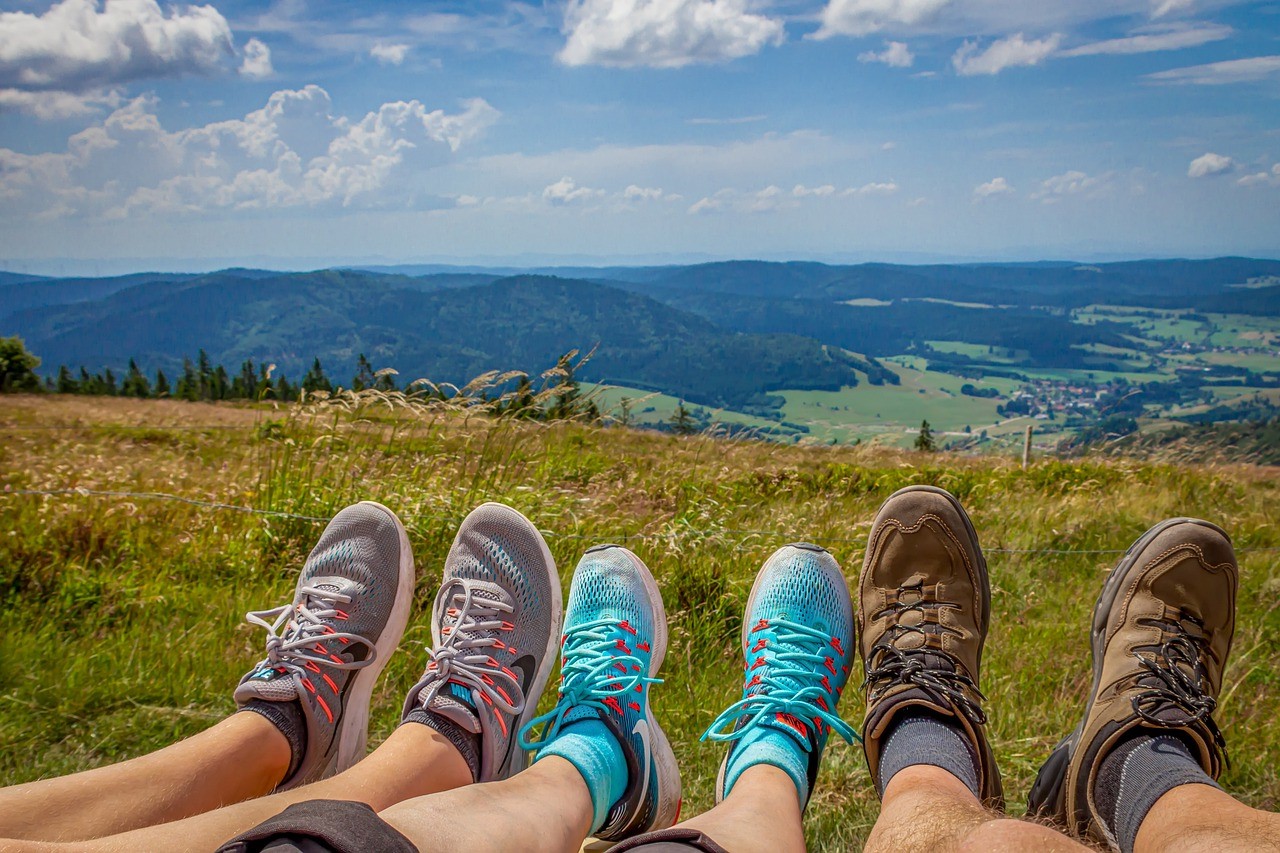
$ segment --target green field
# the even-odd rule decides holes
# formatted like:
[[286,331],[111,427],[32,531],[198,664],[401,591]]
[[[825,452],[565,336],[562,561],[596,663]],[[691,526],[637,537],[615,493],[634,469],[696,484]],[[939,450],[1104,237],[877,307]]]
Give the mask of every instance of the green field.
[[[742,671],[737,645],[744,604],[757,568],[781,543],[805,539],[830,546],[850,578],[856,578],[870,521],[883,498],[908,483],[931,483],[954,491],[971,511],[992,566],[992,619],[981,682],[1011,814],[1021,814],[1032,777],[1057,740],[1074,726],[1089,685],[1089,611],[1112,559],[1149,525],[1172,514],[1202,516],[1227,524],[1242,555],[1239,623],[1217,713],[1234,758],[1221,782],[1248,804],[1272,809],[1280,799],[1280,611],[1280,566],[1269,549],[1280,548],[1275,515],[1280,482],[1273,470],[1238,466],[1189,467],[1124,460],[1041,461],[1025,472],[1010,460],[859,448],[796,447],[570,424],[531,423],[373,405],[344,414],[178,402],[51,396],[7,398],[0,412],[0,480],[16,489],[124,489],[325,517],[351,501],[375,498],[396,510],[406,522],[419,572],[416,616],[374,695],[370,745],[381,743],[398,723],[403,696],[422,670],[431,602],[458,519],[482,500],[508,501],[544,528],[566,585],[582,550],[604,540],[629,545],[656,573],[671,621],[671,643],[653,703],[683,769],[686,817],[711,807],[722,748],[698,740],[717,713],[740,695]],[[232,686],[261,655],[264,634],[242,623],[243,613],[288,601],[297,571],[322,527],[314,522],[217,510],[153,498],[0,495],[0,606],[5,614],[5,651],[0,663],[0,785],[97,767],[154,750],[199,731],[233,711]],[[865,840],[878,808],[860,748],[836,742],[830,746],[805,821],[811,850],[855,849]],[[894,417],[915,419],[921,412],[904,403],[917,387],[942,395],[934,377],[904,371],[904,389],[858,388],[830,400],[866,393]],[[859,729],[863,712],[857,672],[838,710]]]

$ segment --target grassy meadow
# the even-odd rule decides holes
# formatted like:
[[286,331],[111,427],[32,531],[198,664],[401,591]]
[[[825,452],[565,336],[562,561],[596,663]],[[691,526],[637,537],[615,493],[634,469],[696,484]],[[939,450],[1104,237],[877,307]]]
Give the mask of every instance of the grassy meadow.
[[[374,696],[371,739],[376,745],[395,728],[403,695],[422,669],[430,606],[457,522],[485,499],[508,502],[545,529],[566,586],[581,551],[599,541],[624,542],[649,564],[662,587],[673,635],[654,708],[673,741],[683,771],[686,815],[710,808],[721,749],[697,739],[718,712],[739,695],[741,676],[737,638],[744,603],[757,568],[779,545],[802,538],[829,546],[855,583],[871,519],[882,500],[904,484],[929,483],[949,489],[966,504],[987,549],[994,588],[993,621],[982,680],[1011,813],[1021,814],[1032,777],[1054,743],[1077,722],[1089,676],[1088,615],[1114,555],[1084,552],[1125,548],[1150,525],[1169,515],[1200,515],[1225,525],[1242,551],[1239,626],[1218,715],[1232,752],[1224,785],[1250,805],[1280,809],[1280,549],[1279,531],[1280,480],[1275,469],[1234,466],[1190,467],[1124,460],[1038,461],[1026,472],[1007,458],[917,454],[881,447],[802,447],[578,425],[521,423],[448,412],[421,412],[378,405],[310,410],[54,396],[5,398],[0,411],[0,607],[6,615],[5,654],[0,657],[0,785],[82,770],[137,755],[199,731],[233,710],[232,686],[262,652],[264,633],[243,623],[243,613],[284,603],[322,524],[145,498],[17,495],[12,490],[77,488],[173,494],[239,506],[325,517],[352,501],[374,498],[398,512],[408,528],[418,568],[418,613]],[[835,742],[830,747],[805,825],[812,850],[858,849],[874,821],[878,807],[859,748]],[[857,727],[864,711],[854,682],[839,711]],[[1069,553],[1003,553],[996,550],[1050,549]]]

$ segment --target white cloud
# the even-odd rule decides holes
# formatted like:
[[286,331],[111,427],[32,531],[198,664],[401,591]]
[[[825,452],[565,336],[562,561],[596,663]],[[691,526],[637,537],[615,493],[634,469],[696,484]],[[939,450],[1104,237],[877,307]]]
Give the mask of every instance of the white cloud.
[[121,95],[117,90],[76,93],[57,91],[32,92],[15,89],[0,89],[0,112],[7,110],[20,110],[43,120],[63,119],[87,115],[98,112],[105,107],[117,107],[121,101]]
[[583,186],[577,186],[575,180],[567,176],[556,182],[545,187],[542,192],[543,200],[552,204],[563,205],[578,202],[583,202],[603,197],[606,193],[602,190]]
[[1059,56],[1070,57],[1097,55],[1123,55],[1185,49],[1228,38],[1235,32],[1231,27],[1217,24],[1199,24],[1190,26],[1163,27],[1155,31],[1139,33],[1126,37],[1087,44],[1061,52]]
[[1047,204],[1056,202],[1067,196],[1083,195],[1087,197],[1094,197],[1105,194],[1110,188],[1113,175],[1109,173],[1093,176],[1077,170],[1073,170],[1044,180],[1037,191],[1031,194],[1031,198],[1041,200]]
[[65,152],[30,155],[0,148],[0,191],[7,214],[27,218],[50,218],[80,215],[112,219],[159,213],[167,216],[221,210],[256,210],[290,207],[401,207],[429,204],[433,196],[411,179],[448,160],[450,153],[493,122],[499,113],[481,99],[471,100],[460,114],[429,111],[417,101],[387,103],[356,121],[334,113],[328,92],[315,85],[273,93],[264,107],[239,118],[172,132],[161,127],[153,97],[135,98],[96,124],[70,137]]
[[388,65],[401,65],[406,58],[410,49],[410,45],[401,43],[390,44],[378,42],[370,50],[370,56],[381,64]]
[[865,63],[876,62],[882,63],[892,67],[904,68],[913,66],[915,57],[905,42],[887,41],[884,50],[878,53],[871,51],[862,53],[858,56],[858,60]]
[[887,29],[894,30],[913,27],[931,21],[952,0],[831,0],[822,12],[820,29],[812,35],[815,39],[823,39],[835,36],[861,36]]
[[1152,0],[1152,7],[1151,16],[1154,18],[1159,18],[1173,13],[1191,10],[1194,6],[1196,0]]
[[899,187],[895,182],[890,181],[886,182],[876,182],[868,183],[856,188],[852,187],[845,190],[841,193],[842,196],[891,195],[897,192]]
[[957,50],[952,59],[953,66],[960,76],[994,75],[1007,68],[1037,65],[1056,52],[1063,38],[1059,33],[1040,39],[1027,40],[1019,33],[993,42],[984,50],[980,50],[977,42],[967,41]]
[[1280,73],[1280,54],[1219,62],[1168,70],[1147,75],[1147,79],[1159,82],[1182,84],[1217,85],[1259,81]]
[[780,43],[785,36],[782,20],[747,12],[745,0],[570,0],[565,10],[564,27],[567,39],[557,58],[566,65],[644,66],[674,68],[694,63],[721,62],[755,54],[767,45]]
[[673,202],[682,200],[683,196],[678,194],[664,192],[663,188],[651,187],[642,187],[632,183],[622,192],[622,200],[629,202],[645,202],[658,201]]
[[243,58],[239,73],[243,76],[253,79],[263,79],[274,74],[269,46],[255,38],[249,40],[244,47]]
[[23,12],[0,12],[0,87],[34,91],[83,91],[108,87],[146,78],[212,73],[224,69],[226,61],[234,55],[231,30],[225,18],[212,5],[171,8],[167,16],[155,0],[105,0],[100,9],[97,0],[62,0],[40,15]]
[[1280,186],[1280,163],[1273,165],[1270,171],[1263,171],[1241,177],[1237,182],[1238,185],[1247,187],[1251,186],[1262,185]]
[[1221,174],[1234,168],[1235,164],[1233,158],[1209,152],[1191,161],[1187,173],[1189,178],[1199,178]]
[[1007,181],[1004,177],[997,177],[989,181],[978,186],[974,190],[975,199],[984,199],[1013,193],[1014,189]]
[[793,196],[799,198],[812,196],[819,197],[823,197],[831,195],[835,193],[835,188],[832,184],[827,184],[816,187],[807,187],[801,184],[797,184],[792,191]]

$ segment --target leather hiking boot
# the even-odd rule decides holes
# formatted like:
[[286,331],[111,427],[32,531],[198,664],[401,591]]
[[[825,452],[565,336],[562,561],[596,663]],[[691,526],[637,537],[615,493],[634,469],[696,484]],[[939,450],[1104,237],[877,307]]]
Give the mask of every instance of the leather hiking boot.
[[1116,844],[1103,823],[1093,797],[1098,771],[1106,755],[1135,728],[1181,735],[1210,778],[1218,779],[1225,756],[1225,742],[1211,715],[1215,708],[1234,630],[1238,567],[1228,535],[1218,527],[1202,520],[1178,518],[1158,524],[1134,543],[1111,572],[1096,605],[1092,625],[1093,680],[1083,719],[1075,731],[1059,744],[1039,772],[1029,797],[1028,812],[1053,820],[1074,837]]
[[878,781],[882,742],[895,718],[911,709],[953,718],[978,757],[981,797],[988,807],[1003,809],[1000,775],[985,730],[986,719],[978,686],[982,651],[989,624],[990,588],[986,565],[972,523],[956,499],[942,489],[914,485],[896,492],[883,504],[873,523],[859,584],[858,632],[864,668],[867,711],[863,729],[865,754],[872,779]]

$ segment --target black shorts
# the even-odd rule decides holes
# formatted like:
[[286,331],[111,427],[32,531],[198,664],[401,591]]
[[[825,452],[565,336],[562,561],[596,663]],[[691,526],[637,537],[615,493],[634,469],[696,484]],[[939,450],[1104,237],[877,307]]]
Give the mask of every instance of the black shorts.
[[[381,818],[367,804],[347,801],[315,800],[295,804],[218,848],[218,853],[419,853],[418,849],[403,835]],[[637,851],[641,853],[728,853],[722,847],[697,830],[675,828],[631,838],[614,847],[610,851]]]

